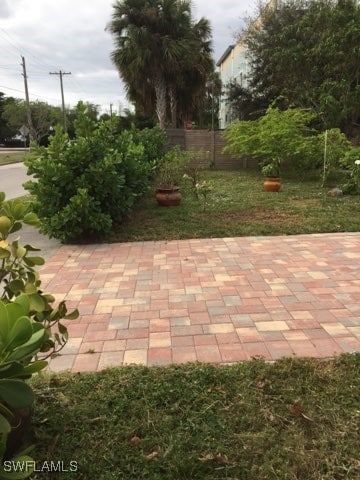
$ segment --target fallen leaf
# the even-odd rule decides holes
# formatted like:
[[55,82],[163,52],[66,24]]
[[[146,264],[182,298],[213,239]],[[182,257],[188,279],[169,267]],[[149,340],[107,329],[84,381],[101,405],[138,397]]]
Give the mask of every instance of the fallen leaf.
[[305,415],[303,406],[301,404],[297,403],[296,403],[290,407],[290,410],[294,416],[303,418],[304,419],[308,421],[313,422],[313,419],[312,419],[306,415]]
[[199,457],[198,460],[202,462],[206,462],[214,460],[214,455],[210,454],[207,454],[207,455]]
[[160,452],[160,447],[156,447],[156,449],[152,452],[150,454],[146,455],[146,458],[150,460],[158,456]]
[[214,459],[216,463],[223,465],[227,465],[231,462],[229,462],[227,457],[219,454],[217,455],[216,455]]
[[264,388],[266,385],[266,381],[262,379],[260,380],[256,383],[256,387],[259,389],[264,389]]
[[130,444],[132,445],[136,445],[140,442],[140,438],[136,436],[132,437],[130,440]]
[[203,462],[207,462],[214,461],[214,462],[222,465],[226,465],[230,464],[230,463],[227,457],[220,454],[215,455],[211,454],[207,454],[198,458],[199,461]]

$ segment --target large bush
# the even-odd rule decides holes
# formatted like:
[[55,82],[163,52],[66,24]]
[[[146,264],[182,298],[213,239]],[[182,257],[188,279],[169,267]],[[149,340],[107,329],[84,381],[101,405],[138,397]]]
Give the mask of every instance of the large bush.
[[[228,143],[226,150],[236,153],[245,157],[251,157],[257,159],[262,167],[263,173],[279,175],[285,165],[301,172],[317,169],[323,174],[325,139],[325,133],[320,133],[311,127],[317,116],[310,109],[292,108],[283,111],[271,105],[267,110],[265,115],[254,121],[235,121],[224,131],[224,136]],[[327,145],[326,177],[338,167],[341,159],[350,147],[350,143],[339,129],[331,129],[326,132]]]
[[28,173],[34,175],[35,179],[25,183],[25,187],[36,197],[34,208],[42,221],[42,231],[65,242],[80,238],[99,237],[106,235],[111,231],[113,224],[121,221],[124,216],[130,212],[136,199],[148,188],[150,175],[154,166],[154,156],[161,153],[164,140],[156,130],[153,137],[150,132],[140,133],[133,130],[116,133],[116,125],[112,120],[101,122],[97,125],[86,125],[86,118],[82,115],[76,125],[76,138],[72,142],[59,126],[50,141],[48,149],[36,147],[36,157],[26,161]]

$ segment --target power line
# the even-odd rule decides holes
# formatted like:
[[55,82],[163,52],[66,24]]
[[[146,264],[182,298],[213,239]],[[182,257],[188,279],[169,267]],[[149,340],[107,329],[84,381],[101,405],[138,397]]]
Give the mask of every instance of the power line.
[[[3,28],[0,28],[0,34],[5,41],[18,53],[22,54],[24,52],[31,56],[38,65],[43,68],[47,70],[54,67],[55,66],[51,65],[45,63],[32,53],[26,48],[25,48],[19,44],[15,45],[15,39],[8,34]],[[4,37],[4,35],[1,35],[1,32],[6,35],[7,38]]]
[[[32,95],[45,100],[49,100],[58,101],[58,99],[51,97],[46,97],[41,95],[34,92],[33,91]],[[11,91],[15,91],[18,92],[23,93],[23,90],[21,90],[6,86],[2,85],[0,85],[0,88],[3,88]]]

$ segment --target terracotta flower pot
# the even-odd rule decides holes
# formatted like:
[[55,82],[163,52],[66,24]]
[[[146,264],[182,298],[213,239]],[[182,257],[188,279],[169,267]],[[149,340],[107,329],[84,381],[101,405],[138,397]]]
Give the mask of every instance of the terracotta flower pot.
[[263,190],[267,192],[279,192],[279,191],[281,187],[281,181],[279,177],[274,177],[266,176],[263,183]]
[[179,187],[165,188],[160,187],[156,189],[156,198],[158,203],[163,206],[177,206],[180,204],[181,200],[181,194],[179,190]]

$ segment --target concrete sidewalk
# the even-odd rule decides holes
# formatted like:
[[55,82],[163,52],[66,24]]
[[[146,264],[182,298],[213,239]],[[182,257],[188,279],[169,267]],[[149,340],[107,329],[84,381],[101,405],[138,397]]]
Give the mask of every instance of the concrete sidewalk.
[[330,234],[269,237],[257,237],[148,242],[60,247],[42,270],[43,285],[60,300],[65,299],[70,308],[78,307],[82,316],[78,320],[68,323],[70,339],[64,350],[50,362],[50,370],[70,369],[75,372],[100,370],[106,367],[131,363],[149,365],[194,361],[209,362],[236,362],[259,356],[272,361],[284,356],[332,357],[343,352],[360,351],[360,233],[339,233]]

